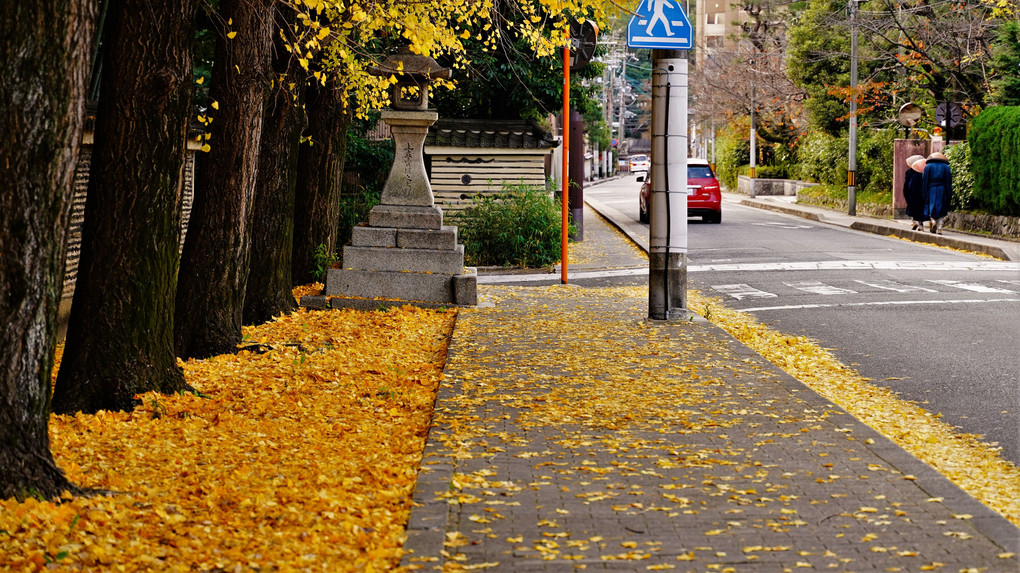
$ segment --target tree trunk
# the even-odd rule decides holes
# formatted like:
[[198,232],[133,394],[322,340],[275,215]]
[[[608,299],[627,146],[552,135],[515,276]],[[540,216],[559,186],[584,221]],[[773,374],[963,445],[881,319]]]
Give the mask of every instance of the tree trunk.
[[145,0],[123,0],[110,7],[104,29],[105,60],[85,214],[79,269],[62,362],[53,399],[53,410],[58,413],[128,410],[136,406],[135,394],[153,391],[169,394],[189,389],[174,354],[172,321],[178,271],[187,129],[192,89],[191,35],[197,0],[187,0],[151,5]]
[[195,197],[182,257],[175,313],[175,348],[181,358],[201,358],[234,351],[241,338],[242,314],[248,269],[253,205],[266,94],[269,86],[274,0],[223,0],[220,4],[220,19],[224,27],[218,34],[209,96],[219,109],[209,110],[212,117],[210,151],[199,155],[196,164]]
[[39,0],[31,2],[1,2],[0,7],[0,118],[0,320],[0,446],[0,499],[34,495],[49,499],[65,491],[78,492],[53,461],[48,434],[50,388],[56,342],[58,305],[62,290],[64,261],[72,202],[72,180],[81,139],[88,69],[87,54],[91,44],[96,8],[96,0]]
[[312,82],[307,91],[308,134],[312,145],[303,145],[300,150],[295,210],[294,243],[292,268],[294,284],[306,284],[315,281],[316,266],[315,255],[320,245],[324,245],[328,253],[335,253],[342,180],[347,143],[347,129],[352,119],[341,98],[341,92],[330,83],[325,86]]
[[[305,127],[303,96],[307,75],[298,62],[298,58],[286,49],[284,39],[278,33],[274,38],[274,71],[277,77],[267,103],[264,123],[255,198],[251,256],[244,303],[243,324],[261,324],[280,314],[292,311],[297,306],[292,293],[291,260],[293,244],[295,188],[300,137]],[[292,30],[293,11],[277,5],[276,29]]]

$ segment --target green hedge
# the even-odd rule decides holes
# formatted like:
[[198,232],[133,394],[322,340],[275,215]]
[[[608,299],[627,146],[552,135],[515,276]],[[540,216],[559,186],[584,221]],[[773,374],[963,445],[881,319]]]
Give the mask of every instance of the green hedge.
[[[551,265],[561,259],[561,231],[562,219],[561,208],[542,187],[524,185],[505,185],[500,195],[484,195],[475,197],[470,208],[450,216],[451,221],[458,227],[458,235],[465,247],[465,257],[468,264],[482,266],[518,266],[524,268],[539,268]],[[569,223],[568,233],[572,234],[576,232],[574,225]]]
[[748,167],[750,158],[749,125],[749,118],[741,118],[733,121],[718,133],[716,141],[716,174],[725,188],[736,191],[738,176]]
[[978,207],[999,215],[1020,216],[1020,106],[1002,106],[985,109],[973,120],[968,136],[972,160],[973,182],[973,197]]
[[[877,202],[879,197],[891,196],[892,188],[892,168],[893,146],[896,135],[896,129],[889,128],[876,130],[861,129],[858,133],[856,187],[857,193],[873,196]],[[800,147],[798,155],[799,162],[796,168],[796,175],[801,179],[832,186],[846,186],[849,157],[849,136],[845,133],[837,138],[819,131],[807,136]]]
[[945,154],[949,160],[952,177],[952,189],[953,193],[951,198],[950,211],[970,210],[974,205],[973,194],[973,179],[972,158],[969,144],[965,141],[952,144],[945,149]]

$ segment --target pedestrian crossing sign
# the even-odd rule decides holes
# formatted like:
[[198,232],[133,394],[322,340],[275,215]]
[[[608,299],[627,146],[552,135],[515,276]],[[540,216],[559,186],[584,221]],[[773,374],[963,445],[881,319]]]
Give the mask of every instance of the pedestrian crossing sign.
[[630,19],[627,29],[627,43],[630,48],[668,49],[677,49],[688,50],[692,48],[692,25],[680,0],[641,0],[636,15]]

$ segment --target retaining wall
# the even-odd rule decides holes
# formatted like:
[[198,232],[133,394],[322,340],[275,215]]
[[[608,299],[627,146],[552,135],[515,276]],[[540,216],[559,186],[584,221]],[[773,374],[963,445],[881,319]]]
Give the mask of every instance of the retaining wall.
[[[771,196],[783,195],[788,196],[796,196],[800,190],[817,185],[817,183],[813,183],[795,180],[779,179],[754,178],[754,195]],[[738,176],[737,192],[747,195],[751,195],[751,178],[747,176]]]

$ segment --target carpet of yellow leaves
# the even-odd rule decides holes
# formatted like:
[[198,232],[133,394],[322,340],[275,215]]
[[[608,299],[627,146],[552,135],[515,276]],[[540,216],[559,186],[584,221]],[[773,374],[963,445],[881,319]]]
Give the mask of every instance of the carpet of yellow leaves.
[[393,568],[399,560],[414,486],[455,314],[407,307],[386,312],[302,311],[244,331],[251,350],[183,364],[187,379],[203,396],[145,394],[135,411],[51,417],[51,445],[57,463],[77,485],[115,492],[111,495],[70,499],[61,502],[0,500],[0,570],[38,570],[46,567],[67,570],[267,570],[375,571]]
[[[455,314],[404,307],[387,312],[301,311],[262,326],[245,329],[247,351],[184,364],[187,380],[203,395],[141,395],[142,405],[134,411],[51,417],[50,429],[53,454],[72,481],[85,487],[114,491],[113,495],[68,499],[62,502],[0,500],[0,570],[227,570],[242,569],[376,571],[393,568],[400,558],[411,497]],[[746,316],[692,291],[688,307],[709,310],[711,319],[751,348],[943,473],[981,501],[1020,525],[1020,471],[974,437],[960,434],[921,408],[869,383],[810,340],[776,332]],[[594,400],[602,412],[627,420],[626,399]],[[543,422],[544,407],[535,408],[536,422]],[[634,297],[645,297],[645,287],[633,287]]]
[[901,399],[891,390],[871,384],[854,370],[844,365],[830,352],[807,338],[780,333],[760,323],[751,315],[727,308],[721,301],[690,292],[688,306],[709,316],[712,321],[768,360],[937,470],[971,495],[1020,527],[1020,468],[1000,457],[997,449],[982,442],[980,436],[958,433],[956,429],[915,403]]

